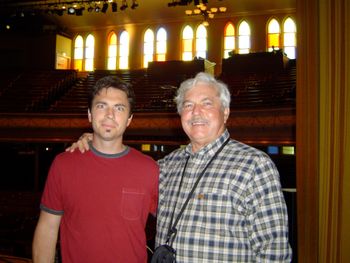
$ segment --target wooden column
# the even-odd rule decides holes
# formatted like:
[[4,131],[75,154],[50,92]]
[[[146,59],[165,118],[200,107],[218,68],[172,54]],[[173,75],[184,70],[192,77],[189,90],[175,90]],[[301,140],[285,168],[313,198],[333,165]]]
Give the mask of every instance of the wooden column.
[[318,47],[318,0],[312,0],[307,1],[301,0],[297,0],[297,101],[297,119],[296,146],[297,168],[297,194],[298,250],[298,262],[305,262],[309,263],[318,262],[318,161],[318,144],[319,132],[318,113],[319,103],[318,98],[319,78],[319,70],[317,66],[319,64]]

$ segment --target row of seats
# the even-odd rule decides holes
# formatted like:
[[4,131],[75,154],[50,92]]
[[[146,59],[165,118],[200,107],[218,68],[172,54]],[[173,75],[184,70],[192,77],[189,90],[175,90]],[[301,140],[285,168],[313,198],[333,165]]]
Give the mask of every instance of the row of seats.
[[0,89],[0,112],[39,112],[46,111],[51,103],[59,99],[72,85],[76,80],[77,76],[77,72],[73,70],[32,70],[28,71],[20,71],[12,73],[14,77],[13,79],[7,79],[6,82],[1,82],[2,86]]
[[263,72],[259,73],[255,72],[239,72],[236,74],[222,75],[218,78],[227,84],[231,93],[232,101],[231,108],[270,108],[288,106],[295,106],[296,77],[295,70],[295,66],[293,66],[273,73],[269,72]]
[[150,77],[145,70],[141,70],[131,71],[127,70],[123,71],[104,71],[100,70],[98,71],[92,72],[84,78],[79,79],[65,95],[61,99],[56,101],[49,109],[50,112],[63,113],[74,112],[85,113],[87,108],[88,93],[90,88],[94,85],[97,80],[104,76],[110,75],[114,75],[132,84],[135,92],[136,101],[135,110],[136,112],[157,111],[172,111],[176,108],[173,100],[178,84],[179,86],[178,79],[176,82],[175,78],[167,80],[154,78]]
[[[148,74],[146,70],[120,70],[114,71],[98,70],[83,77],[77,77],[77,72],[72,70],[53,70],[51,71],[38,71],[24,72],[15,76],[13,81],[0,81],[0,83],[7,83],[7,87],[1,86],[0,91],[0,112],[44,112],[67,113],[85,113],[87,108],[88,93],[90,88],[100,78],[107,75],[115,75],[133,84],[136,97],[136,111],[142,112],[153,111],[175,111],[176,109],[173,99],[177,88],[185,76],[173,74],[172,78]],[[295,65],[275,73],[264,73],[248,72],[219,76],[218,78],[227,84],[232,96],[231,108],[268,108],[295,105],[295,92],[296,82]]]

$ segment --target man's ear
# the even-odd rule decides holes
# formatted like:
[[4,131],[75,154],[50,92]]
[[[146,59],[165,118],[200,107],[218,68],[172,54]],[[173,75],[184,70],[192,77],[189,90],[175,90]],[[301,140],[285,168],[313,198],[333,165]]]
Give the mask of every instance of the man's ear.
[[128,119],[127,122],[127,128],[129,126],[132,120],[133,116],[133,114],[131,114]]
[[88,119],[90,123],[92,122],[91,113],[89,108],[88,110]]
[[224,109],[224,123],[226,124],[228,118],[230,114],[230,108],[228,107]]

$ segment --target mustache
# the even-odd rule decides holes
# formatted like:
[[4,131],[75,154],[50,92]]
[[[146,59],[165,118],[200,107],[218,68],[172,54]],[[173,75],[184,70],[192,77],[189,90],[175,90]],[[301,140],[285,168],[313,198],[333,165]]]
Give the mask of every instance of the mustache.
[[194,117],[196,118],[192,118],[186,122],[190,125],[197,124],[206,124],[210,122],[206,119],[201,117]]

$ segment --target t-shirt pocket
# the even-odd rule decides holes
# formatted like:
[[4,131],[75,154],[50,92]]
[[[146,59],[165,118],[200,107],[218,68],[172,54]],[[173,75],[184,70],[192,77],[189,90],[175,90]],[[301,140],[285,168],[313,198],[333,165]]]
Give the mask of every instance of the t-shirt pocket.
[[122,196],[121,213],[124,219],[129,220],[137,220],[141,217],[143,210],[145,193],[141,190],[140,189],[128,188],[123,188],[122,191]]

